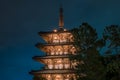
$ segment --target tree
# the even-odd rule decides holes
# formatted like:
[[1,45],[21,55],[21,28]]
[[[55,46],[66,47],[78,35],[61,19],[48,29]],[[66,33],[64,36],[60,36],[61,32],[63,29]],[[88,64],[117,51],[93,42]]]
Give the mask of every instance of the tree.
[[107,72],[106,76],[107,80],[116,80],[120,79],[120,60],[118,56],[116,55],[120,55],[120,26],[116,25],[112,25],[105,27],[103,35],[103,38],[106,43],[106,47],[107,51],[106,49],[105,54],[108,54],[105,56],[107,56],[105,60],[107,60],[104,62],[107,62],[106,68]]
[[113,54],[119,54],[120,50],[120,26],[116,25],[112,25],[105,27],[103,34],[103,39],[107,42],[109,43],[105,44],[108,46],[108,51],[107,49],[106,53],[112,53],[113,51]]
[[98,39],[98,36],[96,30],[93,28],[87,23],[83,23],[79,28],[75,28],[70,31],[72,32],[74,39],[74,46],[76,47],[77,51],[77,55],[72,56],[74,55],[72,55],[70,58],[73,62],[76,61],[77,63],[77,65],[75,66],[77,78],[77,80],[104,80],[103,76],[104,78],[105,76],[105,68],[103,64],[101,59],[103,58],[101,57],[99,52],[100,52],[101,49],[104,45],[105,44],[103,39]]

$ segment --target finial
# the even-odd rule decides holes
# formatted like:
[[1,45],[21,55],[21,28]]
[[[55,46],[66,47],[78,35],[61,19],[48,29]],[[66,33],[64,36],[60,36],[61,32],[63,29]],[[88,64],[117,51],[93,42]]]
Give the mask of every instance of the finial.
[[62,6],[60,6],[60,10],[59,17],[59,28],[63,28],[64,24],[63,17],[63,10]]

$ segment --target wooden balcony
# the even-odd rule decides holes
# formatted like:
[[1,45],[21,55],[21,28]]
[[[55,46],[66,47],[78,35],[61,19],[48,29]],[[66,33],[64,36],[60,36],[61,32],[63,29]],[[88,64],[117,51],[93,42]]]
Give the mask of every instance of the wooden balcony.
[[54,69],[50,70],[33,70],[29,73],[33,75],[48,74],[68,74],[77,72],[73,69]]

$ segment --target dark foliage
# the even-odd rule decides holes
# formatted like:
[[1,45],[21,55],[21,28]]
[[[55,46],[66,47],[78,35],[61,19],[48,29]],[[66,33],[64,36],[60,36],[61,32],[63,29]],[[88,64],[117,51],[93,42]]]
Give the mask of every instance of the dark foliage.
[[119,54],[120,42],[120,27],[116,25],[112,25],[107,27],[104,29],[103,38],[101,39],[99,39],[97,33],[95,29],[91,27],[88,23],[83,23],[79,28],[75,28],[72,30],[71,31],[74,37],[74,42],[75,40],[74,46],[75,46],[77,50],[77,54],[73,56],[74,55],[70,56],[70,58],[73,62],[76,61],[77,63],[77,65],[75,66],[77,78],[77,80],[116,80],[120,79],[120,61],[117,57],[116,59],[116,55],[114,56],[108,56],[110,55],[102,56],[100,55],[100,51],[102,48],[107,46],[105,53],[110,53],[110,54],[114,53],[114,50],[112,49],[116,49],[117,54]]
[[106,57],[105,56],[105,61],[107,65],[106,66],[107,72],[106,76],[107,80],[119,80],[120,78],[120,26],[116,25],[111,25],[109,26],[108,26],[104,29],[103,38],[106,42],[107,50],[105,51]]
[[[102,48],[103,45],[104,47],[105,42],[104,44],[104,40],[100,39],[98,39],[97,33],[95,29],[93,29],[88,23],[84,23],[78,28],[76,28],[71,31],[73,33],[75,44],[74,44],[77,50],[77,55],[71,56],[71,58],[70,59],[74,61],[74,60],[78,61],[78,63],[76,67],[75,67],[77,71],[78,79],[79,80],[83,79],[84,80],[100,80],[104,77],[103,73],[104,75],[104,66],[102,64],[101,58],[102,59],[99,52],[100,48]],[[81,63],[82,61],[82,65]]]

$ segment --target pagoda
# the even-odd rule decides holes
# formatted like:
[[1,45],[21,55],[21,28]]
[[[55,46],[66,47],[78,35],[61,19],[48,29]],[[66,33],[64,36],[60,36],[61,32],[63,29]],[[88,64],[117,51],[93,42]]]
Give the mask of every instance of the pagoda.
[[[39,62],[44,64],[45,65],[42,70],[35,70],[37,71],[33,70],[29,73],[35,76],[33,77],[41,78],[41,76],[47,80],[76,80],[75,77],[75,67],[76,63],[71,61],[69,58],[70,55],[74,55],[76,54],[76,50],[73,44],[74,43],[72,34],[68,30],[64,29],[63,12],[63,8],[60,8],[59,23],[59,29],[53,30],[54,31],[44,32],[39,32],[39,34],[43,39],[44,41],[45,39],[45,43],[38,43],[37,42],[36,47],[45,53],[45,55],[43,56],[34,56],[33,59]],[[42,79],[37,79],[40,80]]]

